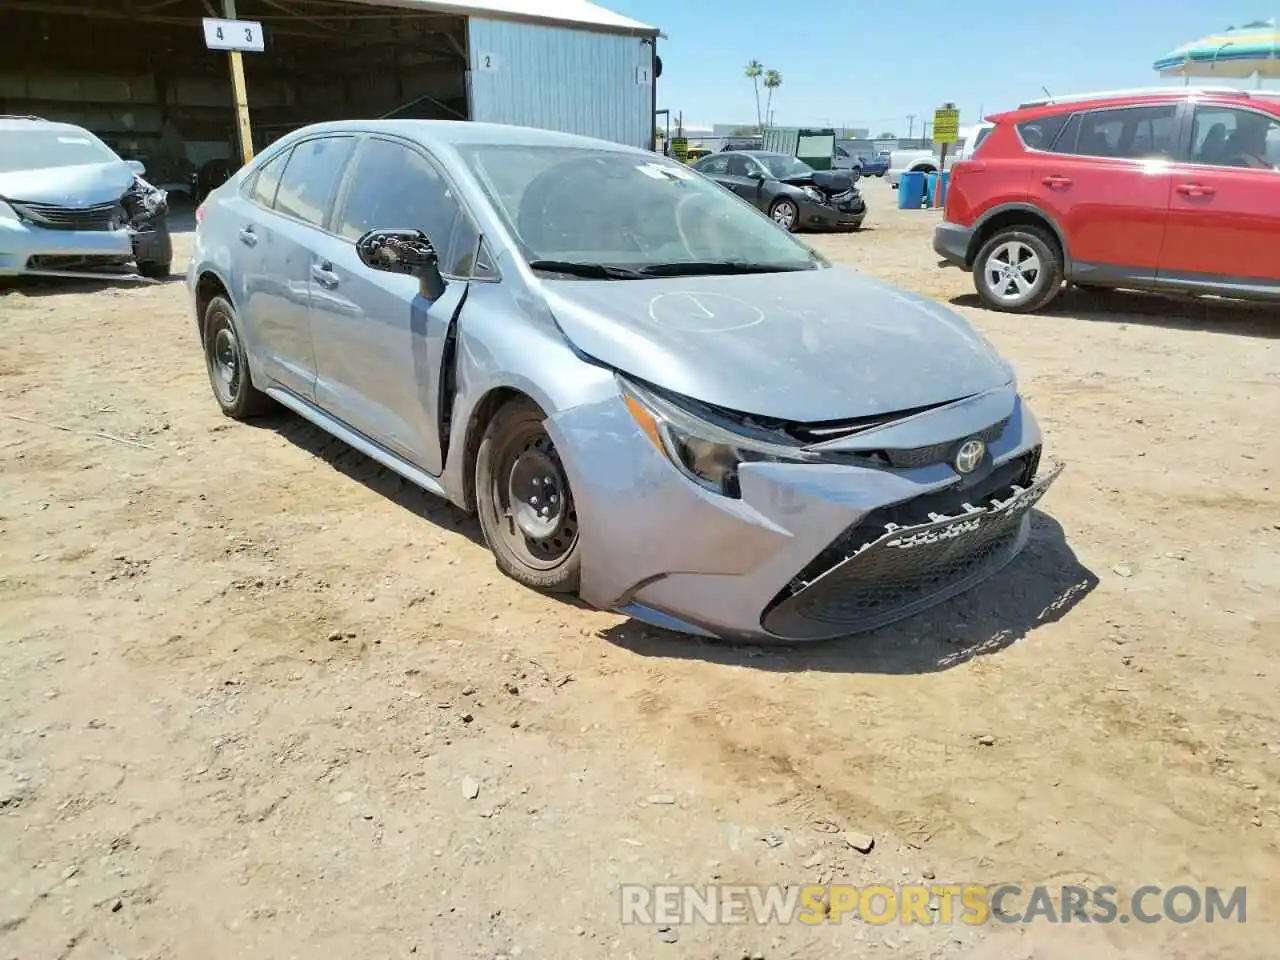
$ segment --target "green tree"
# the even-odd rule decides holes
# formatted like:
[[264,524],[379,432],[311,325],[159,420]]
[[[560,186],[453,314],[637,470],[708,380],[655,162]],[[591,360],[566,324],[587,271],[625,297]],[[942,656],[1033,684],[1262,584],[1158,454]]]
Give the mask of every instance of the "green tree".
[[769,125],[772,126],[771,117],[771,104],[774,93],[781,85],[783,81],[782,74],[776,70],[771,69],[766,71],[763,84],[767,92],[766,104],[764,116]]
[[898,139],[896,134],[892,132],[882,132],[877,139]]
[[755,97],[757,117],[757,130],[762,129],[762,124],[759,87],[760,78],[764,72],[763,66],[758,60],[752,59],[745,68],[745,76],[753,82]]

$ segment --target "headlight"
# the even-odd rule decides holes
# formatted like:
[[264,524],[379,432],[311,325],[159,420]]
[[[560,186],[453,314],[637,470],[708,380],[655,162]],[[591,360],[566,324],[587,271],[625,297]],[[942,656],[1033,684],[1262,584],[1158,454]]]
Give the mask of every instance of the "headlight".
[[707,489],[728,497],[741,497],[737,470],[742,462],[816,462],[819,458],[802,447],[785,445],[743,435],[693,414],[667,399],[619,377],[618,382],[626,407],[648,438],[668,460],[690,479]]
[[806,186],[801,188],[806,197],[816,202],[821,203],[825,202],[825,195],[815,188],[810,186]]

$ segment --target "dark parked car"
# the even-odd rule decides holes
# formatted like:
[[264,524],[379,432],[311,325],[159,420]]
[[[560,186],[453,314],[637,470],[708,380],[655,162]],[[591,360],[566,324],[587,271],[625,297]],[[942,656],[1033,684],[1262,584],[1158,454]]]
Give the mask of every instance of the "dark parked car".
[[793,232],[805,228],[857,230],[867,214],[865,203],[854,184],[858,176],[857,171],[817,171],[795,157],[784,154],[759,151],[735,151],[711,155],[693,164],[693,168],[755,205],[782,226]]

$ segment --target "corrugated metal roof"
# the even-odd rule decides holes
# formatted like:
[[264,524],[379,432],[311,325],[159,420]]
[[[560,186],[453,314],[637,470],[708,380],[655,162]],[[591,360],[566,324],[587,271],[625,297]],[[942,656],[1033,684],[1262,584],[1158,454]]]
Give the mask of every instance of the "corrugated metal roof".
[[622,16],[585,0],[341,0],[345,2],[372,6],[395,7],[423,13],[433,12],[501,19],[511,19],[601,31],[647,36],[659,35],[658,28]]

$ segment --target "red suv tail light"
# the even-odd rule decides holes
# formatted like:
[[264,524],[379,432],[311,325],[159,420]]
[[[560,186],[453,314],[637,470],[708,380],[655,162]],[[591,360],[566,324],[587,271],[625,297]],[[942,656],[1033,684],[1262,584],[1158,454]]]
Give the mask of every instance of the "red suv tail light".
[[197,226],[202,222],[204,215],[204,205],[202,204],[195,209],[195,219]]

